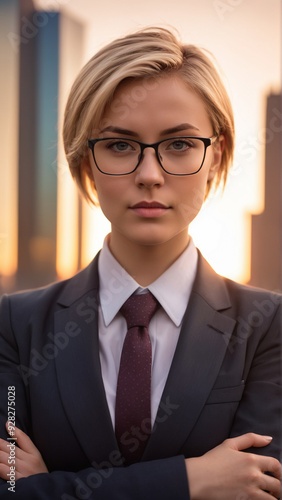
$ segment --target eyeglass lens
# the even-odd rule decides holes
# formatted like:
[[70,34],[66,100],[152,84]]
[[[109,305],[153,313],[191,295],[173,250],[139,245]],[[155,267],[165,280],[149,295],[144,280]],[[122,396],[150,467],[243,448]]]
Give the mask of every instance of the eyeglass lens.
[[[191,174],[196,172],[201,168],[205,153],[205,145],[199,138],[188,138],[182,137],[168,139],[163,141],[158,144],[158,158],[162,166],[168,173],[177,174]],[[126,140],[118,138],[102,139],[94,144],[94,158],[97,166],[102,172],[110,174],[123,174],[132,172],[139,163],[142,152],[142,148],[140,144],[133,140]]]

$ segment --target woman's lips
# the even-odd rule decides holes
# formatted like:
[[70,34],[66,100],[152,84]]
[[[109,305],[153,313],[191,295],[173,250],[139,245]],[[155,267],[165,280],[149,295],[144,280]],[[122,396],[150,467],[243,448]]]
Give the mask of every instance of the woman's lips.
[[167,212],[170,208],[171,207],[166,206],[161,203],[157,202],[147,202],[143,201],[138,203],[131,207],[130,208],[137,214],[142,217],[152,218],[154,217],[158,217],[162,215]]

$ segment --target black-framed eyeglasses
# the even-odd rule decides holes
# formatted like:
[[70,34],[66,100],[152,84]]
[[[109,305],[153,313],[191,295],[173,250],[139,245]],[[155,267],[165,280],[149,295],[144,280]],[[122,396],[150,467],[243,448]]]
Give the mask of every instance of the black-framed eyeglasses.
[[88,140],[88,147],[91,149],[96,166],[101,173],[108,175],[127,175],[135,171],[139,166],[146,148],[153,148],[159,163],[163,170],[167,173],[173,175],[183,176],[196,174],[202,168],[206,154],[206,149],[217,140],[217,135],[209,138],[186,136],[179,136],[165,139],[151,144],[147,144],[139,141],[121,137],[114,137]]

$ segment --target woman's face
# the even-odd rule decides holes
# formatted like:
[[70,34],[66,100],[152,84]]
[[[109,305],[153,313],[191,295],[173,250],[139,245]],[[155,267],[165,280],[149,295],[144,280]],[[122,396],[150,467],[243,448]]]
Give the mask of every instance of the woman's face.
[[[185,176],[176,176],[166,173],[161,167],[152,148],[145,149],[143,158],[136,171],[124,176],[111,176],[103,174],[97,169],[90,151],[89,160],[101,208],[104,214],[111,223],[111,248],[119,246],[123,248],[128,243],[138,245],[164,245],[169,241],[183,249],[188,242],[188,226],[198,213],[204,200],[207,181],[213,178],[220,165],[222,139],[215,145],[207,148],[204,164],[197,174]],[[110,105],[106,108],[99,132],[99,137],[112,137],[134,139],[147,143],[153,143],[171,137],[184,136],[213,137],[213,129],[203,102],[198,95],[187,87],[180,77],[170,75],[151,81],[137,80],[125,82],[119,86]]]

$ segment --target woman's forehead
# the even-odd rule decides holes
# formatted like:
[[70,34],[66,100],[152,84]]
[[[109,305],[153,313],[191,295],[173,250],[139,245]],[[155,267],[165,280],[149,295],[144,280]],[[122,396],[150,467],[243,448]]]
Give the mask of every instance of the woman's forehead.
[[167,77],[151,80],[149,85],[142,79],[133,79],[121,83],[116,91],[114,97],[106,107],[99,128],[101,132],[116,132],[122,134],[124,130],[126,135],[131,135],[131,131],[136,132],[143,124],[146,128],[149,122],[150,129],[154,126],[165,134],[169,134],[169,130],[173,129],[171,133],[181,132],[184,129],[188,134],[191,129],[191,135],[200,133],[201,129],[209,127],[211,122],[202,98],[181,79],[175,75],[171,75]]

